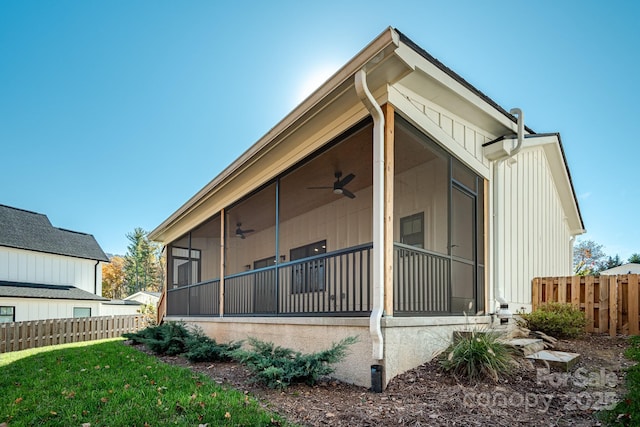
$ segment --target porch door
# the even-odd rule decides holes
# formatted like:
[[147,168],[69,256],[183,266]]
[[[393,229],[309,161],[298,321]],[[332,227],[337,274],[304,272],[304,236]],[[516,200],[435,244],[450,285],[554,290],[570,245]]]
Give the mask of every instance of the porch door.
[[[277,310],[276,291],[276,271],[273,267],[272,269],[264,270],[254,273],[254,314],[276,314]],[[276,261],[275,256],[260,260],[254,261],[253,269],[260,269],[275,266]]]
[[475,298],[476,280],[476,246],[477,233],[476,208],[477,204],[476,195],[454,184],[452,185],[451,202],[452,215],[451,226],[451,309],[453,313],[460,313],[464,312],[474,316],[477,310]]

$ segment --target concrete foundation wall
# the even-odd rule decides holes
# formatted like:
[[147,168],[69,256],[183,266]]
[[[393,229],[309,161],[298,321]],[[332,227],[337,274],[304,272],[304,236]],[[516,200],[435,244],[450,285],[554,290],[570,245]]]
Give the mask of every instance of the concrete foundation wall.
[[386,385],[394,377],[427,362],[448,346],[451,340],[453,331],[468,330],[476,328],[488,327],[490,323],[490,318],[485,316],[479,317],[466,317],[461,316],[447,317],[422,317],[400,318],[387,317],[382,319],[382,329],[384,336],[384,344],[385,366],[383,382]]
[[183,321],[191,325],[197,325],[209,336],[222,343],[243,340],[252,337],[305,353],[309,353],[327,349],[334,343],[350,336],[357,336],[360,340],[349,348],[347,357],[341,362],[334,365],[335,371],[331,376],[342,381],[368,388],[371,387],[371,365],[378,364],[384,365],[382,382],[384,387],[395,376],[431,360],[437,352],[445,348],[450,342],[453,330],[466,330],[476,327],[488,326],[490,321],[488,317],[458,317],[383,318],[381,324],[384,337],[385,361],[379,361],[372,358],[372,344],[369,334],[369,318],[333,318],[329,317],[297,318],[277,318],[267,317],[233,318],[228,317],[192,318],[168,317],[164,321]]

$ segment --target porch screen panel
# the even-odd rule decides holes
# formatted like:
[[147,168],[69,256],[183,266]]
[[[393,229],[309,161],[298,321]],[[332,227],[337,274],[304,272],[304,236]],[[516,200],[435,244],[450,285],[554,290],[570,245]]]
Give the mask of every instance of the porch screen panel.
[[[396,115],[394,158],[394,314],[399,316],[475,314],[484,309],[485,284],[484,275],[485,220],[484,215],[484,181],[473,171],[455,158],[439,144],[400,116]],[[419,226],[418,218],[423,218],[423,227]],[[421,227],[423,236],[418,232]]]

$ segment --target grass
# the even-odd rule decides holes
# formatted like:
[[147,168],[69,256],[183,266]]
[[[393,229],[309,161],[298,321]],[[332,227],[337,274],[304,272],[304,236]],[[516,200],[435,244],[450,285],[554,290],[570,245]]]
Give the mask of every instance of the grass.
[[513,358],[507,346],[499,340],[499,334],[487,331],[473,331],[467,334],[459,334],[440,356],[440,365],[443,370],[459,378],[463,378],[473,381],[488,377],[495,381],[510,372],[513,366]]
[[[636,426],[640,425],[640,363],[630,367],[627,371],[625,378],[627,393],[614,409],[602,413],[601,418],[607,425],[630,426]],[[640,336],[634,336],[629,339],[630,346],[625,352],[625,356],[633,361],[640,362]]]
[[122,340],[104,340],[50,347],[0,354],[0,423],[6,422],[10,426],[80,426],[89,424],[93,426],[197,426],[201,424],[212,426],[258,426],[281,425],[285,422],[261,408],[255,400],[239,391],[218,385],[209,378],[185,368],[167,365],[133,348],[123,345]]

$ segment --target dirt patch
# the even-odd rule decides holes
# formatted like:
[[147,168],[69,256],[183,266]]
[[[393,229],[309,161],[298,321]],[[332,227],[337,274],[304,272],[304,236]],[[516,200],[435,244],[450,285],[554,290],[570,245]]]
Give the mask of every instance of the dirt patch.
[[373,393],[364,388],[328,379],[314,386],[295,385],[284,391],[272,390],[251,382],[250,373],[241,365],[234,363],[191,363],[180,357],[161,357],[164,362],[185,366],[207,375],[220,384],[227,384],[253,395],[266,407],[294,423],[306,426],[379,426],[383,425],[418,426],[598,426],[597,411],[619,400],[624,393],[624,370],[633,363],[623,356],[627,343],[626,337],[613,338],[603,335],[591,335],[580,339],[559,341],[555,349],[582,354],[579,363],[568,373],[556,370],[518,358],[518,366],[510,377],[497,383],[489,381],[470,383],[456,380],[442,373],[434,360],[394,378],[383,393]]

